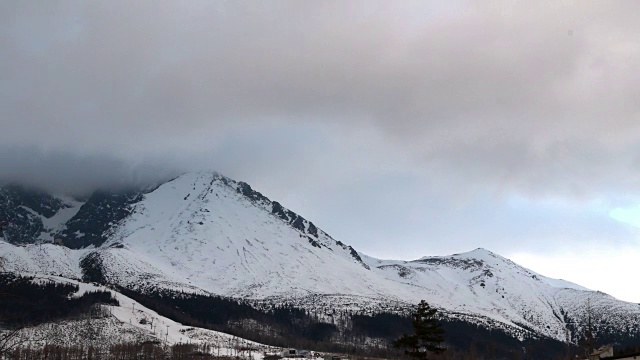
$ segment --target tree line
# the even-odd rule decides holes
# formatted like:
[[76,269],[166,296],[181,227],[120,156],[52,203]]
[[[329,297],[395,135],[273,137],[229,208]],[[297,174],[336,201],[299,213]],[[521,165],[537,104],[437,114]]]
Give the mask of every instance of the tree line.
[[31,326],[49,322],[78,318],[87,313],[96,304],[118,305],[118,302],[109,291],[101,291],[87,292],[77,297],[72,295],[79,291],[78,285],[66,283],[60,283],[51,281],[41,282],[36,282],[33,277],[27,277],[6,273],[0,273],[0,323],[6,328],[12,328],[24,326]]
[[[195,326],[223,332],[258,342],[275,346],[343,353],[354,355],[397,358],[402,355],[402,351],[393,347],[393,342],[401,336],[412,331],[412,314],[403,314],[384,312],[369,315],[356,312],[335,313],[342,319],[334,324],[328,323],[318,314],[290,305],[282,305],[260,310],[243,300],[226,298],[213,295],[195,294],[164,290],[157,290],[144,293],[127,289],[118,289],[125,295],[171,319],[189,326]],[[445,359],[467,359],[470,353],[473,359],[536,359],[557,356],[561,358],[565,352],[565,344],[554,339],[536,338],[526,338],[521,341],[498,329],[489,329],[463,321],[444,318],[438,318],[446,334],[447,353],[434,357]]]

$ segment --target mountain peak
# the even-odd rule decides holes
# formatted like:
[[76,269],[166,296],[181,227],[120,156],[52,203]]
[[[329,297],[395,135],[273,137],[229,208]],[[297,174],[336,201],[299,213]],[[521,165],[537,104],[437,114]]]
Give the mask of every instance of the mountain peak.
[[[590,297],[598,300],[593,303],[608,312],[615,311],[610,317],[618,328],[640,323],[640,310],[636,304],[626,304],[601,294],[586,291],[574,284],[546,278],[484,248],[447,256],[427,256],[415,261],[381,260],[358,254],[353,248],[332,238],[308,220],[261,194],[246,183],[229,179],[212,170],[183,174],[151,190],[125,194],[103,193],[93,195],[84,202],[64,204],[59,210],[48,196],[33,196],[0,190],[0,213],[11,212],[18,218],[30,219],[32,228],[14,222],[6,233],[9,243],[0,241],[0,255],[7,260],[6,268],[12,271],[65,276],[141,290],[163,289],[206,293],[278,304],[291,301],[304,307],[357,308],[364,311],[395,311],[423,299],[436,306],[448,316],[487,325],[513,330],[515,335],[533,331],[538,335],[565,340],[566,318],[581,319],[583,300]],[[13,230],[22,230],[26,236],[52,230],[56,239],[62,239],[66,247],[49,244],[37,245],[17,242]]]
[[451,257],[466,258],[472,258],[480,260],[489,260],[497,258],[501,259],[505,259],[505,258],[491,251],[480,247],[473,250],[467,252],[455,254],[451,255]]
[[466,252],[460,253],[456,253],[449,255],[429,256],[425,256],[413,261],[423,261],[436,258],[452,258],[463,259],[488,260],[499,258],[497,259],[507,260],[507,259],[491,251],[480,247],[473,250]]

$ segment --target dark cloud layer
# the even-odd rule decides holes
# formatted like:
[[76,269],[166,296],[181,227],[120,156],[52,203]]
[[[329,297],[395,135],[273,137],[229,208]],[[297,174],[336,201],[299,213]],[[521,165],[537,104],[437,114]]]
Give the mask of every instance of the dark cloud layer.
[[150,186],[164,179],[168,179],[177,174],[175,167],[166,168],[166,164],[147,162],[138,164],[106,155],[80,155],[72,153],[59,151],[46,151],[33,147],[6,147],[0,146],[0,185],[9,184],[20,184],[61,194],[68,194],[76,196],[84,196],[95,190],[114,190]]

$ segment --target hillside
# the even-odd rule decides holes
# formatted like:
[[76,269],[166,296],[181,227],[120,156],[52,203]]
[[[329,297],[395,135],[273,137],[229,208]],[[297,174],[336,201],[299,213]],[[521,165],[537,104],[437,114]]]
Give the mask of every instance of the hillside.
[[117,304],[101,304],[87,311],[54,321],[41,321],[22,327],[15,333],[0,327],[0,358],[6,350],[12,351],[19,345],[22,351],[40,351],[47,346],[52,357],[61,347],[65,351],[73,351],[86,352],[90,346],[94,357],[111,353],[130,351],[136,351],[134,344],[163,345],[157,350],[165,353],[179,351],[181,343],[193,346],[199,346],[218,356],[236,356],[241,354],[246,357],[257,359],[263,358],[265,353],[279,353],[282,348],[268,346],[220,332],[184,325],[163,316],[128,297],[112,289],[55,276],[33,275],[27,278],[11,279],[2,278],[3,284],[19,281],[24,291],[27,283],[55,285],[62,287],[74,287],[78,289],[69,297],[79,299],[84,295],[99,292],[110,295]]

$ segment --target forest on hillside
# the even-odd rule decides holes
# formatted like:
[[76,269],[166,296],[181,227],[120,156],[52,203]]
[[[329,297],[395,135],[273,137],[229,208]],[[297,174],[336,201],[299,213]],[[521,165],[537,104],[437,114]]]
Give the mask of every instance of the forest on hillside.
[[[259,307],[249,301],[202,294],[195,294],[164,290],[142,292],[118,287],[118,291],[162,315],[185,325],[220,331],[268,345],[347,354],[353,357],[397,357],[402,355],[401,351],[390,346],[393,341],[404,334],[409,334],[413,331],[410,314],[385,312],[369,313],[358,311],[334,311],[329,319],[325,314],[304,309],[288,304]],[[0,275],[0,325],[6,330],[66,320],[80,319],[93,315],[100,304],[119,305],[110,291],[88,292],[76,297],[79,288],[76,284],[42,281],[29,277],[4,273]],[[520,341],[499,330],[492,330],[460,320],[443,317],[439,319],[445,331],[447,351],[434,359],[518,359],[562,358],[570,353],[574,354],[585,350],[552,339],[526,338]],[[633,351],[638,339],[616,335],[611,331],[602,331],[597,344],[614,343],[619,351]],[[113,350],[121,353],[142,352],[153,358],[159,344],[121,344]],[[33,353],[44,349],[14,349],[16,358],[29,358]],[[171,348],[186,359],[187,354],[202,351],[195,348]],[[62,359],[80,350],[70,347],[64,351],[57,349]],[[55,352],[52,348],[45,351]]]
[[[124,289],[118,289],[125,295],[173,320],[189,325],[225,332],[254,341],[275,346],[299,348],[364,356],[395,357],[403,354],[391,346],[392,341],[405,334],[413,332],[410,315],[385,312],[373,314],[344,311],[335,313],[330,324],[323,315],[289,305],[275,305],[271,308],[259,310],[246,300],[232,299],[217,296],[185,293],[165,290],[145,293]],[[446,332],[446,341],[449,351],[438,358],[452,358],[463,359],[468,355],[510,359],[532,359],[541,356],[562,356],[567,352],[566,345],[553,339],[530,338],[520,341],[499,330],[490,330],[464,321],[442,318],[441,322]]]

